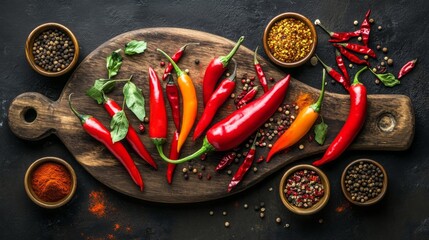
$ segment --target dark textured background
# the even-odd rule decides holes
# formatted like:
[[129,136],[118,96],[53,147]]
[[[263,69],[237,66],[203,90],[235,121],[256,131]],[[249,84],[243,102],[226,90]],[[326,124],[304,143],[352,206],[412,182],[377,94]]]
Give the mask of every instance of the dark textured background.
[[[429,30],[428,26],[428,1],[297,1],[153,1],[58,1],[21,0],[2,3],[0,35],[0,221],[0,239],[105,239],[111,237],[118,239],[346,239],[429,239],[429,166],[427,145],[429,100],[426,93],[429,86],[426,67],[427,63]],[[372,17],[384,28],[381,32],[374,29],[370,39],[372,48],[379,42],[388,47],[395,64],[389,71],[396,74],[402,64],[413,58],[420,58],[416,69],[404,78],[402,84],[393,88],[374,85],[374,77],[367,73],[363,76],[369,93],[404,94],[412,99],[416,117],[416,129],[414,142],[409,150],[402,152],[347,152],[335,163],[322,168],[331,180],[332,194],[328,205],[318,214],[306,217],[294,215],[283,207],[277,193],[277,187],[283,171],[277,173],[243,193],[220,201],[187,205],[162,205],[138,201],[108,189],[93,178],[78,164],[60,141],[54,135],[38,142],[29,142],[18,139],[10,131],[7,122],[7,110],[12,99],[20,93],[32,91],[42,93],[53,100],[57,99],[69,76],[51,79],[36,74],[27,64],[24,54],[25,39],[32,29],[45,22],[59,22],[70,28],[76,34],[81,46],[80,60],[105,41],[123,32],[146,27],[177,27],[194,29],[216,34],[233,40],[242,34],[247,37],[244,45],[252,49],[261,44],[263,29],[271,18],[282,12],[293,11],[306,15],[312,20],[320,18],[324,24],[333,30],[345,31],[354,29],[353,20],[361,22],[367,9],[372,9]],[[36,159],[45,156],[56,156],[66,159],[75,169],[79,179],[77,193],[69,204],[57,210],[42,209],[31,202],[25,194],[23,180],[26,168]],[[384,165],[389,175],[389,186],[387,195],[381,204],[366,208],[348,206],[340,190],[339,179],[343,168],[351,161],[360,157],[372,158]],[[90,191],[104,191],[109,211],[107,216],[99,219],[88,212],[89,196]],[[294,70],[283,69],[298,79],[314,87],[319,87],[320,67],[303,66]],[[327,42],[327,36],[318,28],[319,36],[318,54],[330,64],[334,64],[333,49]],[[267,209],[265,218],[261,220],[252,207],[264,201]],[[344,93],[340,86],[329,84],[328,91]],[[281,226],[274,222],[278,215],[283,219]],[[334,210],[339,206],[347,206],[341,213]],[[310,163],[314,158],[303,159],[300,163]],[[232,224],[228,229],[223,226],[226,220]],[[114,232],[115,222],[122,227]],[[250,207],[247,211],[242,207],[246,202]],[[215,216],[209,216],[210,209],[215,212]],[[222,211],[228,211],[228,216],[222,216]],[[290,224],[289,228],[282,227],[286,223]],[[271,187],[275,189],[271,192],[267,191]]]

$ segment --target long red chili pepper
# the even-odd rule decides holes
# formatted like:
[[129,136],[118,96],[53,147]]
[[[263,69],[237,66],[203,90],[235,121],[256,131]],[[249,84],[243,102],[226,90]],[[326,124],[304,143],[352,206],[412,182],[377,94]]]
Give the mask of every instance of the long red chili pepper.
[[215,169],[215,171],[219,171],[225,168],[230,165],[236,158],[236,153],[234,152],[230,152],[228,153],[222,157],[222,158],[219,162]]
[[174,82],[173,78],[171,74],[168,74],[168,80],[165,88],[167,97],[171,110],[174,124],[175,124],[176,129],[180,129],[180,105],[179,94],[179,90],[177,86]]
[[122,164],[124,166],[134,182],[140,187],[140,190],[143,190],[144,186],[142,178],[139,171],[131,157],[121,142],[117,142],[113,143],[111,138],[110,131],[99,121],[91,115],[81,114],[74,109],[71,102],[71,93],[68,98],[70,110],[80,119],[83,129],[91,136],[95,139],[104,144],[107,148]]
[[210,124],[217,111],[221,106],[230,96],[234,90],[236,85],[235,77],[236,77],[237,64],[235,60],[236,59],[232,59],[234,63],[234,70],[232,74],[227,78],[222,81],[214,92],[211,96],[205,107],[202,115],[194,131],[193,140],[196,140]]
[[345,48],[350,50],[361,54],[365,54],[371,57],[376,58],[376,53],[370,48],[366,46],[361,45],[352,43],[338,43],[338,45],[340,45],[344,47]]
[[318,56],[319,55],[315,55],[319,61],[325,69],[330,76],[336,81],[342,85],[346,90],[348,90],[350,86],[350,82],[349,79],[347,79],[342,75],[334,69],[325,64]]
[[362,40],[362,43],[366,46],[368,46],[369,37],[370,33],[370,27],[369,18],[371,11],[372,10],[368,10],[362,23],[360,28]]
[[417,61],[417,59],[413,59],[415,60],[412,60],[406,63],[400,70],[398,74],[398,79],[402,78],[405,75],[409,72],[414,68]]
[[360,29],[353,32],[334,32],[327,30],[327,28],[321,24],[320,20],[318,19],[316,19],[314,23],[322,28],[331,38],[329,41],[332,42],[344,42],[349,40],[350,38],[359,36],[361,33]]
[[233,48],[228,55],[215,58],[211,60],[206,69],[203,80],[203,98],[204,106],[206,105],[215,89],[217,81],[222,75],[225,71],[230,60],[234,55],[244,40],[244,36],[241,36]]
[[344,63],[344,61],[340,52],[336,49],[335,53],[336,55],[336,62],[339,69],[340,69],[343,74],[344,77],[347,81],[349,86],[350,84],[350,79],[347,68],[346,67]]
[[[177,146],[179,137],[179,133],[177,129],[176,130],[174,133],[173,138],[171,143],[170,148],[169,158],[172,160],[177,160],[180,156],[180,152],[177,151]],[[176,164],[167,163],[167,170],[166,175],[167,181],[170,185],[172,182],[174,173],[176,166]]]
[[239,184],[244,177],[246,173],[250,168],[254,160],[256,151],[256,147],[255,145],[257,137],[258,134],[256,134],[251,147],[246,156],[243,162],[240,166],[239,168],[234,175],[228,186],[228,192],[230,192],[233,188]]
[[[183,46],[172,56],[171,57],[173,61],[177,63],[180,59],[182,56],[184,52],[187,47],[187,46],[192,45],[199,45],[199,43],[188,43]],[[168,75],[173,69],[173,65],[170,63],[168,63],[164,71],[164,73],[162,79],[162,80],[166,80],[166,79]]]
[[240,108],[249,103],[256,95],[258,91],[258,86],[256,86],[251,89],[251,90],[246,93],[242,99],[241,98],[237,104],[236,103],[237,108]]
[[312,163],[314,164],[312,165],[319,166],[334,160],[338,158],[347,148],[353,141],[360,131],[365,121],[366,116],[367,100],[367,92],[365,86],[359,82],[359,75],[368,68],[365,67],[356,73],[353,83],[349,89],[350,97],[350,111],[348,116],[344,125],[336,137],[330,145],[324,154],[322,158]]
[[207,132],[206,136],[203,141],[203,145],[199,150],[188,156],[174,161],[167,158],[164,154],[161,146],[157,146],[158,151],[163,160],[170,163],[179,164],[190,160],[210,151],[226,151],[234,148],[238,146],[250,136],[255,131],[262,125],[275,113],[285,97],[290,81],[290,75],[287,75],[286,77],[275,84],[271,89],[256,100],[235,111],[231,114],[210,128]]
[[149,122],[149,135],[151,139],[156,146],[161,146],[165,143],[167,136],[167,125],[168,127],[166,108],[161,85],[157,75],[153,68],[149,67],[149,88],[150,96],[149,103],[150,107]]
[[333,45],[336,47],[337,47],[341,54],[345,57],[351,62],[360,65],[368,65],[369,63],[369,62],[363,59],[360,59],[359,57],[352,53],[348,51],[343,47],[341,45],[335,44]]
[[257,53],[258,47],[256,47],[254,54],[254,67],[257,74],[257,76],[262,87],[263,87],[264,93],[268,91],[268,87],[267,80],[265,76],[264,72],[258,60],[257,59]]
[[[141,158],[142,158],[153,167],[157,170],[157,165],[154,161],[152,157],[142,142],[139,136],[135,130],[130,124],[128,130],[126,137],[127,140],[135,151],[136,151]],[[113,117],[115,113],[116,113],[122,110],[122,109],[119,104],[112,99],[105,97],[103,105],[106,110],[111,117]]]

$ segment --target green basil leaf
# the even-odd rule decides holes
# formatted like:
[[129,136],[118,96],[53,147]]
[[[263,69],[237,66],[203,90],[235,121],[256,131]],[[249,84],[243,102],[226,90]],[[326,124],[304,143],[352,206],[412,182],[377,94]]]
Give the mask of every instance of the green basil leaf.
[[143,53],[146,49],[147,47],[147,43],[144,41],[139,41],[133,40],[128,43],[127,43],[125,47],[125,51],[124,51],[126,55],[131,55]]
[[328,125],[322,121],[322,122],[316,125],[315,125],[314,129],[315,137],[315,141],[321,145],[323,145],[326,139],[327,132],[328,128]]
[[110,123],[111,132],[110,133],[113,143],[117,142],[125,138],[127,134],[129,125],[129,123],[126,116],[124,111],[122,110],[114,114]]
[[388,87],[392,87],[397,85],[401,83],[400,82],[392,73],[386,73],[382,74],[376,74],[377,78],[386,86]]
[[127,106],[135,115],[140,121],[143,121],[146,115],[145,110],[145,100],[142,94],[142,90],[137,87],[133,82],[129,81],[124,85],[123,89],[123,93],[125,98],[125,101]]
[[109,79],[112,77],[117,75],[122,65],[122,57],[119,52],[122,50],[120,49],[118,49],[110,54],[106,59],[106,67],[108,71],[108,77]]
[[112,91],[115,87],[116,85],[116,81],[112,80],[101,79],[97,79],[94,83],[94,84],[86,93],[86,95],[92,98],[97,101],[98,104],[102,104],[104,100],[103,92],[104,93],[108,93]]

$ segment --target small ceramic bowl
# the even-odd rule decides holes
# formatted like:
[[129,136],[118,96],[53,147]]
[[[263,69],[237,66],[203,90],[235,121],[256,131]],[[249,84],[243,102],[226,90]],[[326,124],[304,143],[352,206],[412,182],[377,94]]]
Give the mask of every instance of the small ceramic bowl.
[[[309,61],[314,54],[316,49],[317,43],[317,33],[315,28],[313,24],[309,19],[302,15],[297,13],[291,12],[287,12],[276,16],[269,22],[264,31],[263,38],[263,42],[264,50],[269,59],[277,65],[282,67],[291,68],[300,66]],[[270,50],[268,43],[269,33],[275,23],[286,18],[293,18],[298,20],[306,24],[309,28],[311,32],[311,39],[312,41],[309,52],[304,57],[297,61],[291,62],[285,62],[280,60],[276,58]]]
[[[75,172],[73,168],[65,160],[55,157],[45,157],[37,160],[30,165],[26,172],[24,179],[24,183],[26,192],[30,199],[35,203],[41,207],[51,209],[60,207],[64,205],[71,200],[76,190],[77,184],[77,180]],[[71,189],[69,194],[62,199],[58,201],[54,202],[48,202],[44,201],[37,196],[33,190],[31,181],[33,176],[33,172],[41,165],[49,162],[59,164],[65,167],[69,171],[71,178]]]
[[[297,165],[293,167],[286,171],[282,178],[280,182],[279,192],[281,200],[286,207],[290,211],[300,215],[308,215],[313,214],[321,210],[327,203],[329,199],[330,195],[330,184],[328,179],[326,175],[318,168],[311,165],[305,164],[300,164],[302,165]],[[324,194],[318,202],[312,206],[308,208],[303,208],[295,206],[288,201],[285,193],[284,192],[285,187],[287,183],[287,180],[291,175],[300,170],[312,170],[316,172],[320,176],[321,182],[324,188]]]
[[[356,205],[361,206],[367,206],[372,205],[380,201],[384,196],[386,192],[388,183],[388,177],[386,172],[383,166],[377,162],[373,160],[369,159],[359,159],[350,163],[344,170],[341,177],[341,185],[342,191],[347,200]],[[360,163],[358,162],[371,163],[375,165],[375,166],[379,168],[384,176],[383,179],[383,185],[380,193],[374,198],[368,200],[364,202],[360,202],[352,199],[352,197],[348,191],[347,191],[345,182],[348,169],[356,164]]]
[[[60,24],[56,23],[46,23],[37,27],[31,32],[27,38],[25,46],[25,50],[26,58],[31,67],[37,72],[42,75],[49,77],[55,77],[63,75],[67,73],[75,67],[77,63],[79,55],[79,45],[77,40],[74,34],[66,27]],[[52,29],[57,29],[64,33],[68,35],[72,41],[74,46],[74,53],[73,58],[69,65],[62,70],[57,72],[48,71],[42,68],[35,63],[33,52],[33,45],[35,40],[39,35],[45,31]]]

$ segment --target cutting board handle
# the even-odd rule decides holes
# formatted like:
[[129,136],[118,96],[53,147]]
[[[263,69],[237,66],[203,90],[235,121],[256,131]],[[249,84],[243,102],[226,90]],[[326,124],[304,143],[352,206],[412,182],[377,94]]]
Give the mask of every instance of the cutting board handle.
[[9,108],[8,116],[10,128],[14,134],[21,138],[28,140],[38,140],[46,137],[54,132],[59,120],[56,115],[56,110],[57,102],[52,101],[39,93],[33,92],[27,92],[19,95],[13,100]]

